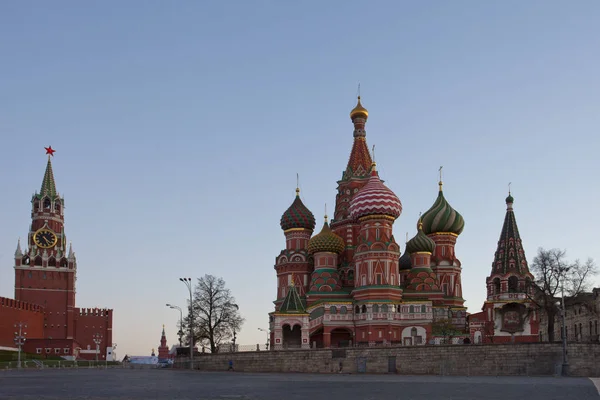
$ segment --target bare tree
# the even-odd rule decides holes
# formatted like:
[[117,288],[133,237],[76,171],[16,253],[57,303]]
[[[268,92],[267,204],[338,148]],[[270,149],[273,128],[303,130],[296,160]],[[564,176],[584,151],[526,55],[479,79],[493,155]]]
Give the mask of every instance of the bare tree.
[[432,335],[442,335],[442,344],[447,344],[454,334],[458,333],[455,326],[450,319],[444,318],[446,319],[440,319],[433,321],[432,326]]
[[530,267],[531,271],[535,277],[535,281],[531,282],[532,290],[528,291],[530,299],[545,313],[548,322],[547,331],[549,342],[554,341],[554,326],[555,318],[559,313],[558,299],[563,295],[570,296],[575,296],[588,290],[592,283],[591,278],[599,272],[594,261],[590,259],[583,263],[578,260],[571,262],[566,261],[566,251],[558,249],[552,249],[548,250],[540,248]]
[[[207,345],[213,353],[218,352],[219,346],[233,338],[234,332],[239,332],[244,321],[240,314],[238,306],[229,289],[225,287],[225,281],[212,275],[206,275],[198,280],[197,284],[194,290],[193,303],[193,325],[194,341],[196,344]],[[189,315],[183,323],[189,327]],[[189,333],[185,339],[189,344]]]

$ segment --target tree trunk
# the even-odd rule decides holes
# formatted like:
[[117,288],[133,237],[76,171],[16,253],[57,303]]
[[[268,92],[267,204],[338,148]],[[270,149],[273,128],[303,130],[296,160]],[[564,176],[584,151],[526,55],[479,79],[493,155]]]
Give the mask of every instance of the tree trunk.
[[555,329],[554,331],[556,313],[553,312],[549,310],[545,310],[547,311],[547,322],[548,320],[547,326],[548,342],[554,342],[555,338],[554,337]]

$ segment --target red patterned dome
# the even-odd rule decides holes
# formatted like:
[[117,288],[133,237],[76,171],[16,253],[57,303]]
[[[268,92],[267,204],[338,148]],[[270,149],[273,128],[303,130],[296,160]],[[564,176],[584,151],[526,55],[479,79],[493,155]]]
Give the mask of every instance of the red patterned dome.
[[366,185],[362,187],[356,195],[352,198],[349,209],[351,218],[356,219],[370,215],[385,215],[395,219],[399,217],[402,211],[402,205],[399,199],[394,192],[383,184],[379,178],[374,163],[373,163],[371,175]]
[[315,226],[315,219],[312,213],[302,202],[299,195],[299,189],[296,189],[296,198],[292,204],[284,213],[281,218],[280,223],[281,228],[285,231],[289,229],[300,228],[313,231]]

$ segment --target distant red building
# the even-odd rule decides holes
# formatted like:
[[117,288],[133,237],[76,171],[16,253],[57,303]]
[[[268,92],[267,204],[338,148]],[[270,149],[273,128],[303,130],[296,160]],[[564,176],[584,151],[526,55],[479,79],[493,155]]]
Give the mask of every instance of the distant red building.
[[160,342],[160,346],[158,348],[158,359],[160,360],[164,360],[174,358],[174,355],[169,354],[169,348],[168,348],[164,325],[163,326]]
[[77,262],[71,243],[67,244],[64,222],[64,200],[57,191],[53,174],[51,158],[54,150],[47,148],[48,159],[40,192],[34,194],[31,200],[31,223],[27,240],[27,248],[23,251],[19,240],[15,254],[15,299],[0,298],[0,347],[14,348],[14,325],[19,322],[26,324],[27,340],[23,348],[27,352],[71,358],[78,354],[79,358],[89,359],[112,360],[112,331],[113,309],[79,308],[75,305]]

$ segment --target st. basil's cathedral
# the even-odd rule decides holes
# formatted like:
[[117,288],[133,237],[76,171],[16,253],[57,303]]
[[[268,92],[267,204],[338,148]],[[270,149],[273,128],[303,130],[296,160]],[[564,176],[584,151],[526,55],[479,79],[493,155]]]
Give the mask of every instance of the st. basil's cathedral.
[[269,313],[271,349],[292,348],[438,344],[448,340],[452,343],[487,342],[496,336],[515,341],[537,341],[539,322],[525,292],[530,289],[526,284],[532,277],[528,269],[512,208],[512,195],[506,200],[509,206],[492,272],[487,282],[488,298],[481,313],[468,323],[461,285],[461,263],[454,251],[456,242],[465,225],[464,219],[446,200],[440,175],[438,195],[433,204],[415,223],[418,233],[406,243],[403,253],[393,234],[393,224],[403,211],[399,197],[382,182],[367,146],[365,127],[369,114],[358,96],[358,105],[349,113],[354,127],[352,148],[347,166],[338,182],[334,215],[329,223],[327,214],[320,232],[313,236],[316,223],[314,215],[302,202],[298,187],[293,203],[282,215],[280,223],[287,245],[276,258],[277,292],[274,312]]

